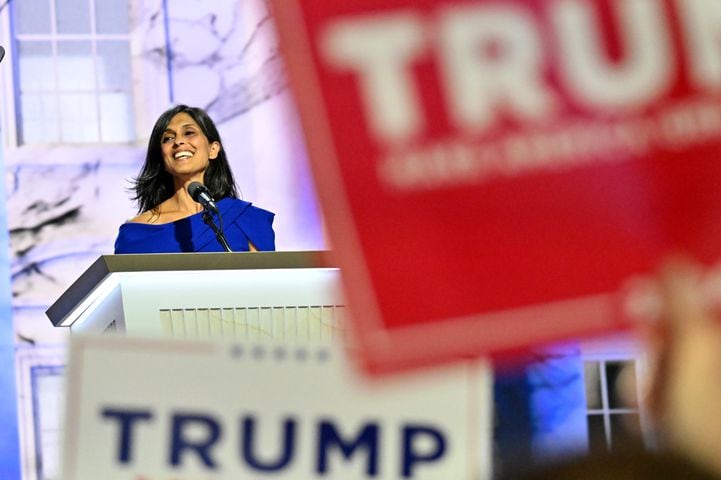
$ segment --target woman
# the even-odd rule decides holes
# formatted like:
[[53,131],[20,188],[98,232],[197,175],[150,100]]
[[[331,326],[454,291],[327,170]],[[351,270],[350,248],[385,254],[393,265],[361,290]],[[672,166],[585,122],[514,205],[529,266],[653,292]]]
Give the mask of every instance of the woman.
[[217,129],[207,113],[199,108],[178,105],[164,112],[157,121],[152,131],[144,164],[134,186],[139,215],[121,226],[115,244],[115,253],[159,253],[224,251],[214,232],[202,219],[202,205],[193,200],[187,191],[188,184],[195,181],[205,185],[215,200],[221,216],[225,235],[232,251],[274,250],[273,213],[263,210],[237,198],[236,187]]

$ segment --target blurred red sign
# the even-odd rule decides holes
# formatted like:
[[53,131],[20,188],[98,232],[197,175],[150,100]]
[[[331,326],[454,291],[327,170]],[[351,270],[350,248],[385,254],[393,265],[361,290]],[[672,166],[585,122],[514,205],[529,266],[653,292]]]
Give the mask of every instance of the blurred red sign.
[[390,370],[469,355],[487,355],[548,341],[622,328],[630,313],[633,278],[653,270],[664,253],[684,249],[706,263],[718,259],[721,244],[721,7],[708,0],[512,0],[496,1],[370,0],[275,0],[274,10],[291,80],[305,126],[308,144],[334,251],[339,255],[366,365],[371,371]]

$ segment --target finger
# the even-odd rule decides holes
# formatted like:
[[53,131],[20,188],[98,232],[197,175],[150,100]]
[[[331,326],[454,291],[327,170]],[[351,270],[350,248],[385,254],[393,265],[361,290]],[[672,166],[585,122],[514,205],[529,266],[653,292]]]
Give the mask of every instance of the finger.
[[662,301],[662,309],[660,321],[646,334],[646,347],[649,358],[650,373],[646,396],[644,400],[649,413],[657,420],[662,421],[666,408],[666,397],[669,386],[669,374],[679,342],[692,325],[702,322],[704,312],[698,286],[700,282],[700,269],[688,258],[676,257],[665,262],[661,267],[659,287]]
[[661,289],[664,302],[664,320],[668,328],[669,340],[673,342],[678,337],[696,326],[705,325],[708,321],[708,316],[705,309],[701,286],[701,271],[697,264],[685,259],[676,258],[665,263],[662,269],[661,280]]

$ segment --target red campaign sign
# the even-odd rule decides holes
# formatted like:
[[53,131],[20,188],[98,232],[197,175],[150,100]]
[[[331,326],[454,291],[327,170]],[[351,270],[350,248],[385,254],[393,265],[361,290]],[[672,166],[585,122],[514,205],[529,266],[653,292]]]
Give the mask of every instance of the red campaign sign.
[[320,196],[328,219],[332,245],[339,256],[366,366],[372,371],[392,370],[470,355],[491,355],[544,342],[623,328],[644,304],[643,279],[667,252],[682,250],[709,264],[718,259],[721,246],[721,10],[715,0],[506,0],[502,1],[362,0],[275,0],[274,8],[291,81],[301,111]]

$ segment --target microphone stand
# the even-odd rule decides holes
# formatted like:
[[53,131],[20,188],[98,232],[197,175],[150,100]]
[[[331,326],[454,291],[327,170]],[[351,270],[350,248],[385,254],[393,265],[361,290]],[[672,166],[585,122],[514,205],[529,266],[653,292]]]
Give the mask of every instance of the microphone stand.
[[215,232],[217,239],[226,252],[232,252],[232,251],[223,233],[222,223],[222,219],[220,213],[217,213],[220,227],[215,223],[208,209],[206,207],[202,216],[203,221]]

